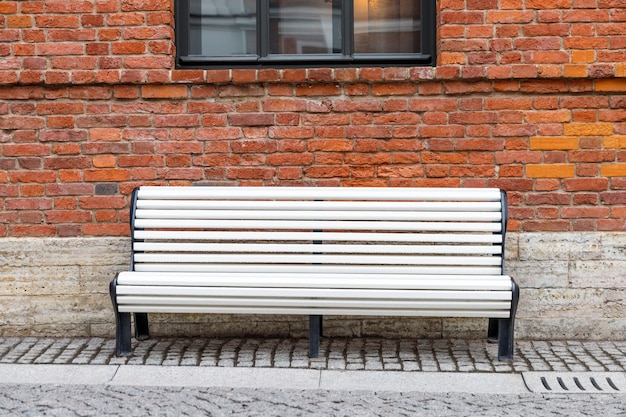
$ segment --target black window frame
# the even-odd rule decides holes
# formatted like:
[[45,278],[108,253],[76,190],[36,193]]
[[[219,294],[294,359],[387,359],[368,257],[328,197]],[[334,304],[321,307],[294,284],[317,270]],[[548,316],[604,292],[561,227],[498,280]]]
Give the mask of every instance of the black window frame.
[[329,66],[346,67],[389,66],[436,66],[436,0],[421,0],[421,53],[409,54],[392,53],[362,54],[354,53],[353,22],[353,0],[331,0],[342,3],[344,12],[341,17],[342,45],[343,54],[296,54],[282,55],[269,53],[269,25],[260,21],[269,22],[269,0],[257,0],[257,26],[259,30],[257,37],[257,55],[235,56],[207,56],[189,55],[190,35],[189,25],[190,23],[189,0],[175,0],[176,67],[182,69],[275,68],[304,67],[325,67]]

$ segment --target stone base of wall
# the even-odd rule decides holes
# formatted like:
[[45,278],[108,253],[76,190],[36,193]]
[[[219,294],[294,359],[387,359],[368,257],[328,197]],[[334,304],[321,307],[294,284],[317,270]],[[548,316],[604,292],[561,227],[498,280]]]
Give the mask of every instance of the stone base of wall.
[[[626,233],[510,233],[507,242],[507,257],[508,273],[515,278],[522,290],[516,332],[518,339],[623,339],[626,326]],[[108,293],[108,285],[116,272],[128,269],[130,248],[128,238],[1,238],[0,243],[0,336],[44,336],[48,337],[85,336],[114,337],[113,311]],[[308,318],[296,316],[166,315],[155,314],[150,316],[152,335],[175,336],[193,335],[206,337],[245,336],[303,337],[307,335]],[[486,333],[487,319],[356,318],[326,317],[324,327],[327,336],[361,336],[447,338],[482,338]]]

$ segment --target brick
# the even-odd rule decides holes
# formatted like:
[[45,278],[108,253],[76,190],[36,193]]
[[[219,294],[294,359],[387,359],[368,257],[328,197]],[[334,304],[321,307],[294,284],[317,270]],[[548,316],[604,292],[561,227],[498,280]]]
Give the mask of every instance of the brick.
[[170,0],[121,0],[121,7],[122,11],[128,12],[141,11],[170,11],[172,4]]
[[352,140],[344,139],[313,139],[308,142],[308,149],[313,152],[319,151],[330,152],[345,152],[353,150],[353,144]]
[[297,153],[288,153],[284,154],[276,153],[267,156],[266,163],[271,166],[301,166],[310,165],[313,161],[313,155],[309,154]]
[[[120,167],[161,167],[165,165],[163,157],[160,155],[119,155],[117,162]],[[114,164],[110,166],[114,168]],[[110,155],[105,156],[110,158]],[[94,163],[95,166],[95,160]]]
[[130,232],[129,225],[123,224],[86,224],[81,227],[81,234],[85,236],[128,236]]
[[144,40],[167,39],[173,39],[173,31],[171,27],[161,26],[152,26],[150,27],[141,26],[137,27],[130,27],[122,29],[122,37],[127,40],[131,39]]
[[[174,64],[173,57],[167,56],[129,56],[124,59],[126,69],[133,69],[174,69]],[[135,78],[136,77],[140,78],[142,82],[145,79],[150,82],[157,82],[166,81],[164,76],[157,79],[148,80],[147,73],[145,78],[141,72],[136,73],[128,72],[129,77]],[[163,73],[157,72],[159,74]]]
[[477,24],[481,24],[485,23],[484,12],[478,11],[448,11],[442,10],[440,13],[441,22],[445,24],[459,24],[466,25]]
[[6,20],[7,20],[6,24],[8,28],[28,28],[32,27],[33,23],[31,16],[19,15],[14,15],[12,16],[8,16]]
[[200,125],[200,120],[198,115],[169,115],[165,116],[154,116],[154,127],[191,127]]
[[615,204],[621,205],[626,204],[626,192],[620,191],[616,192],[612,191],[608,191],[600,194],[600,197],[603,203],[611,205],[617,205]]
[[109,26],[138,26],[144,24],[145,20],[145,15],[142,13],[135,12],[133,13],[116,13],[106,16],[106,24]]
[[171,76],[172,82],[203,82],[204,80],[205,70],[172,70]]
[[227,117],[232,126],[269,126],[274,124],[274,115],[270,114],[262,113],[252,113],[248,114],[232,114]]
[[130,55],[141,54],[145,53],[147,49],[147,45],[143,42],[135,41],[126,41],[122,42],[115,42],[111,44],[111,53],[118,55]]
[[52,199],[46,198],[9,198],[5,200],[6,209],[11,210],[50,210],[53,206]]
[[45,212],[46,222],[54,224],[55,223],[86,223],[92,221],[92,216],[91,212],[84,211],[70,210],[49,210]]
[[622,92],[626,91],[626,79],[603,79],[595,81],[595,91],[604,92]]
[[79,114],[84,113],[85,109],[83,103],[73,102],[41,102],[37,104],[37,113],[43,115],[47,115],[58,114],[62,115],[75,114]]
[[574,177],[574,169],[576,167],[572,164],[551,164],[535,165],[531,164],[526,166],[526,173],[527,177],[532,178],[569,178]]
[[311,127],[271,127],[269,133],[269,137],[277,139],[301,139],[312,138],[314,135],[314,129]]
[[601,167],[601,175],[605,177],[621,177],[626,176],[626,164],[603,164]]
[[9,232],[11,236],[20,237],[50,237],[55,236],[56,232],[56,228],[52,225],[9,225]]
[[382,166],[378,168],[378,176],[385,178],[410,178],[423,177],[425,174],[423,166]]
[[585,150],[581,151],[575,151],[569,152],[568,157],[569,162],[578,163],[591,163],[606,162],[610,162],[615,160],[615,151],[611,150]]
[[80,156],[69,156],[63,157],[57,156],[57,157],[44,158],[44,168],[47,169],[57,170],[66,169],[82,169],[87,168],[91,166],[90,160],[88,157]]
[[117,141],[121,140],[121,129],[117,128],[93,128],[89,130],[89,134],[90,140],[99,141]]
[[36,156],[45,156],[50,155],[50,146],[41,144],[42,145],[34,144],[6,144],[3,146],[4,156],[7,157]]
[[79,197],[79,206],[81,209],[88,210],[96,209],[113,208],[121,209],[126,207],[126,198],[121,196],[94,196],[86,197]]
[[114,168],[116,165],[116,160],[115,156],[111,155],[97,155],[92,158],[92,163],[95,168]]
[[512,10],[500,11],[496,11],[492,10],[487,12],[487,23],[502,23],[506,24],[515,23],[528,23],[533,22],[534,16],[532,11]]
[[263,100],[262,105],[263,110],[267,112],[302,112],[306,110],[307,105],[307,101],[300,99],[285,99],[271,98],[269,99]]
[[48,29],[48,41],[53,41],[57,42],[66,41],[92,41],[96,40],[96,31],[92,29]]
[[0,129],[8,129],[12,130],[21,129],[40,129],[44,127],[45,123],[44,119],[39,117],[29,116],[18,116],[12,115],[10,116],[0,116]]
[[128,170],[124,169],[88,169],[84,171],[84,180],[88,182],[107,182],[128,181],[130,178],[130,174]]
[[580,124],[573,123],[564,125],[564,134],[567,136],[607,136],[613,134],[613,128],[612,124],[608,123],[590,123]]
[[270,167],[237,167],[235,168],[229,168],[227,171],[227,178],[232,179],[248,179],[246,180],[255,179],[271,179],[275,176],[276,172],[276,168]]
[[104,16],[102,15],[85,15],[81,16],[81,23],[83,27],[99,27],[104,26]]
[[372,94],[375,96],[408,95],[414,95],[416,91],[416,86],[412,83],[386,83],[382,84],[375,84],[372,88]]
[[577,137],[530,137],[530,150],[569,150],[578,149],[579,146],[578,143],[579,142]]
[[350,175],[350,168],[346,166],[311,166],[304,169],[305,176],[313,178],[348,178]]
[[563,189],[568,192],[591,191],[604,191],[608,189],[609,181],[605,178],[588,178],[584,179],[567,179],[563,180]]
[[7,1],[0,3],[0,14],[13,14],[17,13],[18,9],[18,2],[16,1]]
[[604,138],[603,139],[603,144],[604,148],[608,148],[625,149],[626,147],[626,136],[622,135],[614,135],[612,136],[608,136]]
[[335,96],[340,94],[341,90],[339,86],[335,84],[317,84],[313,85],[301,85],[296,88],[296,96]]

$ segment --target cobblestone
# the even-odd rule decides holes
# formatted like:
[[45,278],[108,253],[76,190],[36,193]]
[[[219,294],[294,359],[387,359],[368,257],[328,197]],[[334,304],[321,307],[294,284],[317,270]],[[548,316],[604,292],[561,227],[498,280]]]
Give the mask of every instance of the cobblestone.
[[584,395],[524,394],[516,395],[443,393],[352,391],[237,389],[229,388],[192,388],[107,386],[35,385],[10,386],[3,386],[0,392],[0,416],[14,417],[25,416],[127,416],[131,417],[158,416],[278,416],[282,417],[303,416],[345,417],[368,416],[398,416],[459,417],[464,416],[500,417],[513,416],[537,417],[556,416],[580,417],[593,415],[620,416],[625,415],[624,395]]
[[517,341],[514,362],[497,361],[497,345],[475,340],[443,339],[439,340],[362,338],[322,339],[319,358],[308,358],[308,341],[304,339],[283,339],[237,338],[221,339],[179,338],[153,339],[134,342],[131,356],[117,358],[114,353],[115,341],[101,338],[0,338],[0,364],[70,364],[184,366],[284,368],[346,370],[386,370],[412,372],[469,372],[588,371],[626,371],[626,342],[594,341]]

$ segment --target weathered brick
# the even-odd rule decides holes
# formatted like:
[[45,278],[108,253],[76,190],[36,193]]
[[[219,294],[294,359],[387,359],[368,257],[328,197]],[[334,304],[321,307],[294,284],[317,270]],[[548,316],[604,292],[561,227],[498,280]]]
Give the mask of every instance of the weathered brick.
[[157,11],[162,10],[166,11],[171,10],[172,4],[170,0],[121,0],[121,7],[122,11],[127,11],[131,12],[136,11]]
[[570,178],[574,176],[575,165],[571,164],[551,164],[535,165],[531,164],[526,166],[526,175],[531,178]]
[[622,92],[626,91],[626,79],[601,79],[595,81],[595,90],[601,92]]
[[530,140],[530,150],[571,150],[579,148],[579,139],[576,137],[531,137]]
[[564,125],[564,134],[567,136],[607,136],[613,134],[613,126],[609,123],[584,123],[580,124],[576,123],[573,123]]
[[605,177],[621,177],[626,176],[626,164],[602,164],[601,167],[601,175]]

